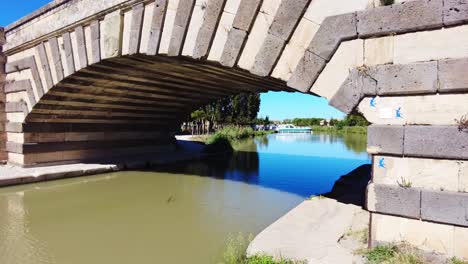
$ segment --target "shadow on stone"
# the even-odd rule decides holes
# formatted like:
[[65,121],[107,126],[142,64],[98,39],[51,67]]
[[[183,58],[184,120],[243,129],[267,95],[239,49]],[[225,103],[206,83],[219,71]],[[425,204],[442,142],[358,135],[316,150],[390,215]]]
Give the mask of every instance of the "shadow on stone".
[[328,198],[334,199],[341,203],[352,204],[360,206],[364,206],[365,200],[366,189],[369,182],[371,178],[371,171],[372,167],[370,164],[366,164],[359,167],[349,173],[345,175],[340,177],[335,183],[331,191],[323,195]]

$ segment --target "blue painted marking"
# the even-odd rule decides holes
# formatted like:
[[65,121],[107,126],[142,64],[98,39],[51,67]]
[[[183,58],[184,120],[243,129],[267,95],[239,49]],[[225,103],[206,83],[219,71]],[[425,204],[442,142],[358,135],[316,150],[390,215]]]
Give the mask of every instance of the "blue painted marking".
[[375,97],[371,99],[370,104],[371,107],[375,107],[376,105],[376,98]]
[[396,111],[396,118],[403,118],[401,112],[401,107],[399,107]]
[[381,168],[385,168],[385,162],[384,164],[385,160],[386,159],[382,158],[379,160],[379,167]]

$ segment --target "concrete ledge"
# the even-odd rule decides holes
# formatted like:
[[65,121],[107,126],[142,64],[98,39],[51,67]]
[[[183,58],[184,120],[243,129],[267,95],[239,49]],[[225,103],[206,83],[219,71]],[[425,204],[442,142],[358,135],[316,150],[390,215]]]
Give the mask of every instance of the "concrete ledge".
[[395,5],[385,6],[358,12],[357,17],[358,19],[357,30],[360,37],[373,37],[381,35],[386,35],[394,33],[398,33],[398,34],[415,31],[441,28],[443,25],[442,17],[443,13],[443,0],[419,0],[417,1],[410,1]]
[[367,209],[370,211],[386,214],[395,215],[418,219],[420,218],[420,210],[421,190],[414,188],[405,188],[393,185],[373,184],[368,185],[367,202]]
[[368,127],[368,131],[367,144],[368,144],[367,151],[372,154],[383,153],[403,155],[403,143],[405,130],[404,126],[372,125]]
[[[465,130],[461,130],[456,126],[405,126],[404,147],[404,155],[427,157],[434,157],[454,159],[468,159],[468,132]],[[389,153],[397,154],[395,150]]]
[[425,220],[463,226],[468,226],[468,193],[464,193],[440,191],[429,191],[423,190],[421,197],[421,218]]

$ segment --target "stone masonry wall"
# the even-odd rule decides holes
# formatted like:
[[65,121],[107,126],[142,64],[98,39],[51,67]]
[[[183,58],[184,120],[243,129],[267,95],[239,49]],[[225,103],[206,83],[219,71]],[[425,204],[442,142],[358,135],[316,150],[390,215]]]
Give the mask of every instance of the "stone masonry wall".
[[5,69],[6,57],[3,53],[2,47],[5,43],[5,38],[4,29],[0,26],[0,163],[6,162],[7,158],[6,145],[6,134],[5,130],[6,118],[5,108],[6,98],[4,91],[5,77]]

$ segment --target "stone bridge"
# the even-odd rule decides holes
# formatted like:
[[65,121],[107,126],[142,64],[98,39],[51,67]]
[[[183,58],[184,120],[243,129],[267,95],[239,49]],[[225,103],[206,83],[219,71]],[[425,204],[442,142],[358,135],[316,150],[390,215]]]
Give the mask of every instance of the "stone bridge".
[[113,156],[140,155],[174,149],[173,133],[183,118],[194,109],[215,99],[242,92],[295,91],[328,98],[329,104],[344,112],[360,111],[373,124],[368,131],[368,150],[373,156],[373,178],[368,190],[367,208],[371,211],[370,244],[405,241],[424,250],[468,258],[468,74],[468,3],[464,0],[430,0],[398,1],[386,7],[373,0],[263,0],[57,0],[0,31],[0,84],[3,104],[1,134],[1,157],[14,165],[33,166],[101,160]]

